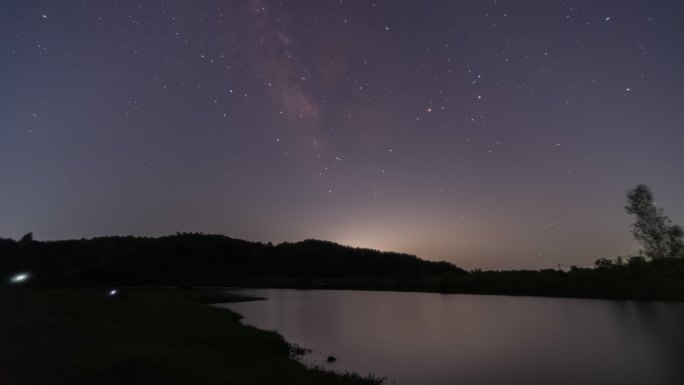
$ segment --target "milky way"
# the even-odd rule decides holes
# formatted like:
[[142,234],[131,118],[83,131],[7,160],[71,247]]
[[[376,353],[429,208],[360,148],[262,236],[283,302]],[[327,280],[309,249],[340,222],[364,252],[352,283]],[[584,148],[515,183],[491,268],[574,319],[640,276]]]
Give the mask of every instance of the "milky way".
[[684,3],[677,1],[206,1],[13,1],[0,5],[0,236],[17,238],[31,230],[37,239],[65,239],[119,234],[154,236],[186,231],[217,233],[251,240],[280,242],[316,238],[352,245],[412,253],[427,259],[448,260],[466,268],[538,268],[593,263],[594,259],[634,253],[640,248],[629,234],[630,219],[624,211],[625,191],[640,183],[649,185],[658,203],[676,223],[684,224]]

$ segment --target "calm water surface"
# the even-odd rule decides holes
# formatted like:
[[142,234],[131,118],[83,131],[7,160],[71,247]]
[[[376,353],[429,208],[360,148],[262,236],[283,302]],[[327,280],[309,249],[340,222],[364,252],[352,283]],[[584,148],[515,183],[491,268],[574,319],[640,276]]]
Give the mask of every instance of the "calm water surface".
[[[533,384],[684,385],[684,304],[668,303],[548,298],[353,291],[307,291],[266,289],[239,291],[245,294],[269,298],[262,301],[218,305],[231,309],[244,316],[243,323],[280,333],[286,340],[314,350],[303,361],[337,370],[384,376],[400,385],[447,384],[528,385]],[[329,354],[338,360],[330,364],[324,361]]]

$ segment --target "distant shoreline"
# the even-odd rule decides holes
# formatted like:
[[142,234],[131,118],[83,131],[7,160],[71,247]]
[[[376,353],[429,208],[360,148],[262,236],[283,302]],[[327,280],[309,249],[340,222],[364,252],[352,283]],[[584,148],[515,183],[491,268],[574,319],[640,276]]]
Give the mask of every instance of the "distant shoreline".
[[401,286],[411,286],[407,284],[386,282],[375,282],[368,286],[348,285],[341,283],[331,284],[328,280],[320,285],[315,284],[305,287],[293,285],[257,285],[229,286],[233,288],[261,288],[309,290],[348,290],[371,291],[411,292],[420,293],[449,294],[484,295],[495,295],[529,297],[564,298],[587,299],[643,301],[684,302],[684,293],[680,292],[664,294],[660,292],[631,293],[611,292],[604,290],[596,289],[592,291],[585,288],[577,288],[576,291],[569,290],[561,291],[543,290],[535,288],[524,290],[507,291],[494,289],[477,291],[478,290],[447,291],[425,290],[417,290],[401,288]]
[[[180,288],[176,286],[141,286],[121,287],[122,289],[141,290],[171,290],[184,289],[202,291],[244,290],[255,289],[281,289],[304,290],[339,290],[362,291],[376,291],[443,294],[478,295],[525,297],[556,298],[583,299],[612,300],[641,301],[684,302],[684,298],[675,295],[662,298],[656,295],[648,296],[642,294],[638,296],[631,297],[617,293],[602,295],[598,292],[569,293],[565,292],[541,292],[537,291],[531,292],[478,291],[457,291],[443,292],[431,290],[416,290],[392,288],[393,284],[385,282],[388,287],[383,287],[382,283],[378,282],[367,287],[355,285],[331,284],[329,280],[323,280],[319,286],[315,284],[305,287],[297,286],[295,281],[292,285],[285,284],[279,279],[275,285],[264,285],[262,280],[259,285],[250,285],[246,283],[240,286],[230,285],[197,286]],[[239,301],[246,301],[263,300],[268,298],[248,298]]]
[[153,287],[166,286],[184,288],[205,286],[263,287],[309,289],[337,289],[406,291],[425,292],[638,300],[684,301],[684,258],[664,258],[648,260],[641,257],[614,260],[599,259],[593,268],[571,267],[569,271],[551,269],[498,271],[465,270],[447,262],[426,261],[412,255],[349,247],[326,241],[310,240],[295,243],[267,244],[236,239],[224,236],[195,233],[179,233],[171,236],[154,238],[138,237],[113,237],[60,241],[35,241],[30,234],[18,241],[0,238],[0,279],[10,286],[11,277],[20,273],[29,273],[31,278],[19,284],[28,287],[65,287],[132,286]]

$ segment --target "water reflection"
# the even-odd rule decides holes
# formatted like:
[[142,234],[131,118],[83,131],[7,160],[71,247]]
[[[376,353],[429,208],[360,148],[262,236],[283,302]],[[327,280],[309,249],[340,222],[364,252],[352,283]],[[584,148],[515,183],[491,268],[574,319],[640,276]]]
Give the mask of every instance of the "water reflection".
[[[547,298],[346,291],[249,290],[248,295],[267,297],[267,301],[230,304],[226,306],[243,315],[245,323],[264,329],[276,330],[288,340],[314,350],[314,354],[306,357],[307,362],[338,369],[386,376],[400,384],[587,384],[683,384],[684,340],[684,306],[679,304]],[[324,358],[333,354],[338,360],[328,365]]]

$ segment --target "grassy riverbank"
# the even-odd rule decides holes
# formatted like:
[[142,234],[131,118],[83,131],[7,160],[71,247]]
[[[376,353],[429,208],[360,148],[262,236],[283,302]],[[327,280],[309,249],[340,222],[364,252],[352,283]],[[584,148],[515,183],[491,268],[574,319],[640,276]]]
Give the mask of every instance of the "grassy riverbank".
[[1,289],[0,294],[0,379],[7,384],[214,384],[374,384],[380,381],[355,375],[343,375],[307,368],[290,358],[289,345],[277,334],[242,325],[238,315],[227,310],[206,306],[205,302],[227,302],[232,299],[201,291],[164,290],[125,291],[110,299],[105,290],[26,290],[22,303],[19,290]]

